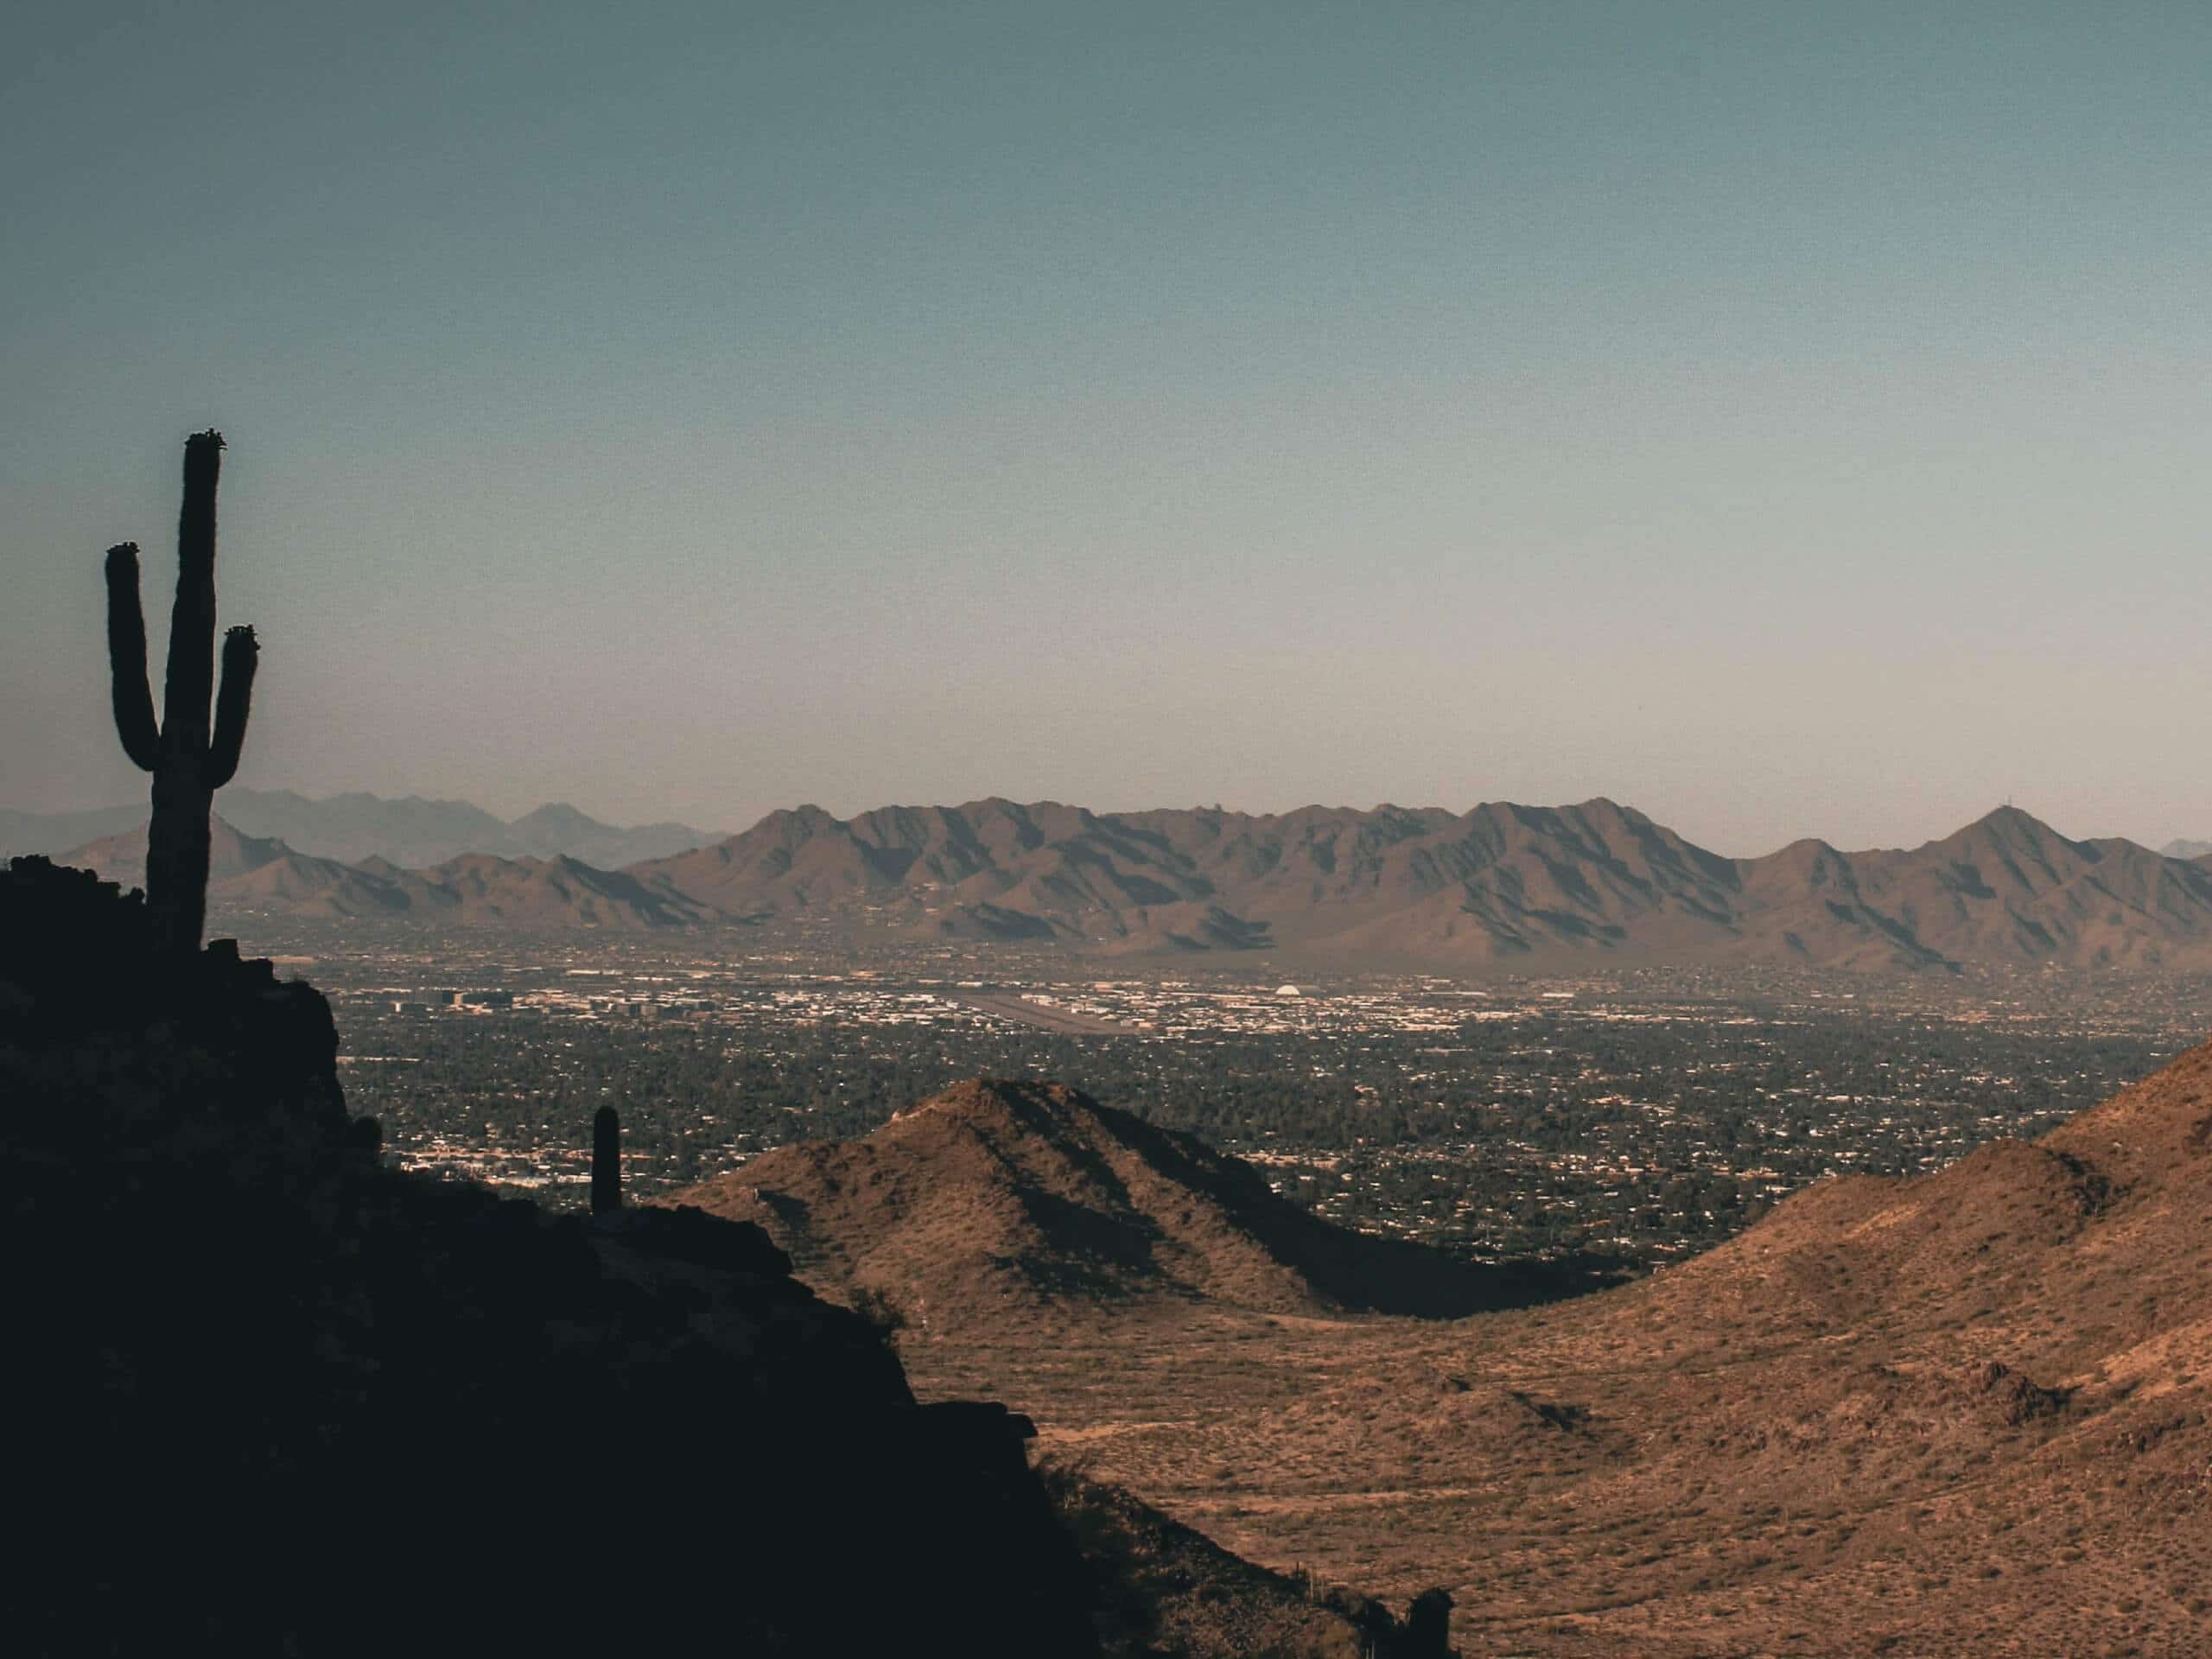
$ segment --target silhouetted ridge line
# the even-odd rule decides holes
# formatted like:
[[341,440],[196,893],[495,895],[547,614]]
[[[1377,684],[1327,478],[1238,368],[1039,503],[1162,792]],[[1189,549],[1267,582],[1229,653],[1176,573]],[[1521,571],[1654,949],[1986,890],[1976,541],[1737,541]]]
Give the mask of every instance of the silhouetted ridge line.
[[[958,1631],[963,1649],[1001,1655],[1091,1651],[1084,1574],[1021,1452],[1022,1425],[995,1405],[918,1406],[876,1331],[806,1290],[763,1232],[690,1211],[621,1209],[588,1219],[382,1166],[372,1120],[349,1119],[336,1078],[336,1035],[323,997],[219,944],[183,960],[159,952],[146,905],[85,874],[27,859],[0,873],[0,1139],[23,1262],[16,1318],[36,1363],[19,1369],[18,1410],[40,1430],[16,1449],[10,1493],[40,1523],[17,1548],[10,1622],[23,1651],[491,1652],[653,1643],[782,1654],[905,1651],[925,1631]],[[418,1585],[406,1596],[365,1592],[362,1564],[385,1560],[400,1537]],[[667,1594],[576,1595],[577,1557],[588,1546],[594,1586],[664,1586]]]

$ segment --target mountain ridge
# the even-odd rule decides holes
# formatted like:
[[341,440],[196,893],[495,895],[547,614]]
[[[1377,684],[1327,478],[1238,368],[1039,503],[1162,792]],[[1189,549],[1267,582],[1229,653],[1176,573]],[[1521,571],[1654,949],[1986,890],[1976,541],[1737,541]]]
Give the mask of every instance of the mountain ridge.
[[[1880,972],[2054,966],[2133,972],[2212,972],[2212,860],[2171,858],[2119,837],[2074,840],[2011,805],[1917,848],[1847,851],[1810,837],[1754,859],[1726,858],[1635,810],[1602,797],[1560,808],[1489,802],[1471,809],[1308,807],[1268,816],[1202,808],[1106,814],[1062,803],[987,798],[952,806],[881,808],[843,820],[813,804],[772,811],[750,829],[715,842],[609,869],[569,855],[467,854],[417,870],[380,858],[352,864],[303,853],[270,836],[251,872],[220,865],[210,900],[219,908],[315,918],[380,917],[537,928],[836,923],[872,938],[1046,945],[1107,956],[1272,957],[1319,967],[1491,973],[1600,963],[1799,966]],[[66,854],[126,883],[140,879],[125,834]],[[557,827],[574,810],[551,806],[533,816]]]
[[725,842],[632,868],[641,880],[730,915],[761,919],[868,909],[879,926],[921,937],[1049,939],[1109,953],[1278,950],[1287,957],[1380,966],[1435,964],[1479,969],[1570,959],[1796,963],[1877,969],[2044,963],[2145,969],[2212,968],[2212,884],[2201,863],[2171,859],[2119,838],[2075,842],[2011,806],[1916,849],[1848,852],[1808,839],[1756,859],[1728,859],[1605,797],[1560,808],[1489,802],[1469,810],[1308,807],[1268,816],[1203,808],[1106,815],[1052,801],[1025,804],[995,798],[950,807],[886,807],[842,821],[813,805],[777,811]]
[[[405,868],[427,868],[471,853],[512,858],[569,856],[607,870],[643,860],[666,856],[717,839],[715,835],[670,822],[625,826],[602,823],[565,802],[547,803],[512,820],[501,819],[469,802],[421,797],[384,798],[357,790],[317,798],[289,790],[263,791],[232,786],[221,795],[221,812],[242,834],[279,841],[304,855],[359,863],[374,857]],[[33,853],[54,857],[95,839],[127,832],[145,822],[145,808],[141,804],[48,815],[0,810],[0,857]]]
[[[566,856],[507,859],[467,853],[427,869],[404,868],[377,858],[358,865],[301,854],[276,838],[247,836],[219,816],[211,823],[209,902],[219,913],[277,913],[296,919],[330,922],[364,920],[407,921],[531,930],[585,928],[630,931],[677,926],[712,919],[707,912],[677,895],[651,891],[621,871],[605,871]],[[148,832],[143,826],[76,849],[67,859],[128,888],[143,885]]]

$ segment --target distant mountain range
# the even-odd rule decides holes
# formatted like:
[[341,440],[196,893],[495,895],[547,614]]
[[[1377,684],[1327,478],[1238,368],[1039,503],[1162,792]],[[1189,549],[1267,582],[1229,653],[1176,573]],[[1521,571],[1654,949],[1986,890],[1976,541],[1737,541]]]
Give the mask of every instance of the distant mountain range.
[[[715,919],[709,911],[675,894],[649,890],[626,874],[603,870],[568,857],[505,859],[469,853],[423,870],[411,870],[378,858],[355,864],[300,854],[276,839],[246,836],[219,817],[213,823],[209,893],[213,914],[258,913],[320,921],[395,920],[539,930],[581,927],[630,930],[671,926]],[[143,885],[148,835],[143,826],[76,849],[61,861],[87,868],[126,887]]]
[[728,841],[631,868],[640,881],[741,918],[844,913],[927,936],[1059,943],[1117,951],[1275,950],[1299,958],[1376,966],[1507,967],[1585,960],[1796,962],[1866,969],[2047,962],[2139,969],[2212,968],[2212,865],[2164,856],[2126,840],[2073,841],[2009,806],[1918,849],[1848,853],[1810,839],[1758,859],[1728,859],[1698,847],[1634,810],[1600,798],[1564,809],[1490,804],[1469,810],[1312,808],[1264,817],[1208,809],[1100,815],[1076,807],[989,800],[954,808],[887,809],[842,821],[813,807],[778,812]]
[[[470,803],[410,797],[395,799],[356,791],[315,800],[291,791],[262,791],[234,787],[222,791],[221,815],[245,836],[281,840],[289,849],[314,857],[353,861],[377,859],[407,868],[425,868],[470,853],[501,858],[576,859],[605,869],[671,855],[716,840],[716,836],[671,822],[627,827],[603,823],[567,804],[549,804],[512,821],[503,821]],[[53,815],[0,810],[0,857],[36,852],[54,857],[92,840],[143,826],[148,809],[142,804]]]
[[2178,839],[2167,844],[2162,850],[2165,856],[2189,859],[2202,859],[2212,855],[2212,841],[2202,841]]
[[[2122,839],[2074,841],[2010,806],[1916,849],[1846,852],[1811,839],[1748,861],[1710,853],[1637,811],[1601,798],[1561,809],[1491,803],[1459,815],[1442,809],[1308,809],[1263,817],[1199,808],[1105,815],[1074,806],[989,800],[955,807],[887,808],[842,821],[814,806],[774,812],[740,836],[609,871],[577,857],[467,855],[413,872],[382,857],[350,864],[232,830],[221,843],[212,906],[313,917],[399,917],[537,928],[815,922],[870,936],[1017,943],[1114,953],[1270,952],[1319,965],[1479,971],[1611,961],[1795,963],[1877,970],[2048,963],[2132,970],[2212,970],[2212,858],[2170,857]],[[143,832],[93,842],[67,857],[129,882],[143,865]]]

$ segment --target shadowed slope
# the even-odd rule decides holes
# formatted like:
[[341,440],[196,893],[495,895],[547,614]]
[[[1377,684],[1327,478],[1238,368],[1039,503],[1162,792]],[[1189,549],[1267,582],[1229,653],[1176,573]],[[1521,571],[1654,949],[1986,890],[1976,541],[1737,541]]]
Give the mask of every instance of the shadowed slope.
[[807,1143],[776,1149],[671,1200],[760,1224],[793,1255],[804,1274],[842,1294],[880,1296],[901,1309],[913,1326],[933,1333],[1008,1318],[1085,1317],[1141,1306],[1208,1301],[1258,1309],[1385,1312],[1445,1318],[1556,1294],[1541,1274],[1470,1265],[1415,1244],[1352,1232],[1321,1220],[1275,1194],[1251,1166],[1057,1084],[978,1079],[945,1090],[860,1141]]
[[1460,1641],[1470,1651],[1654,1659],[1764,1652],[1951,1659],[1961,1653],[2198,1655],[2212,1610],[2212,1046],[2203,1047],[2035,1141],[1998,1141],[1926,1178],[1823,1182],[1726,1245],[1635,1284],[1560,1304],[1439,1325],[1192,1318],[1138,1344],[1125,1336],[910,1349],[918,1387],[948,1387],[983,1360],[1054,1454],[1071,1455],[1248,1558],[1280,1567],[1303,1561],[1397,1596],[1442,1581],[1461,1599]]
[[860,1318],[815,1298],[760,1231],[683,1210],[627,1211],[587,1221],[381,1166],[372,1121],[348,1119],[335,1075],[336,1033],[322,997],[231,952],[156,958],[143,902],[39,860],[0,873],[0,1128],[16,1259],[37,1265],[16,1285],[16,1409],[39,1428],[10,1457],[10,1499],[38,1525],[14,1550],[9,1623],[22,1652],[567,1652],[637,1647],[798,1655],[902,1652],[957,1629],[963,1649],[1012,1656],[1090,1649],[1081,1570],[1001,1408],[970,1402],[918,1406],[895,1358]]
[[1063,1465],[1042,1471],[1058,1512],[1072,1529],[1085,1559],[1100,1567],[1104,1591],[1098,1622],[1104,1659],[1451,1659],[1441,1620],[1425,1631],[1417,1616],[1402,1621],[1376,1601],[1343,1588],[1322,1588],[1296,1575],[1271,1572],[1239,1560],[1193,1529],[1177,1523],[1123,1491],[1098,1484]]

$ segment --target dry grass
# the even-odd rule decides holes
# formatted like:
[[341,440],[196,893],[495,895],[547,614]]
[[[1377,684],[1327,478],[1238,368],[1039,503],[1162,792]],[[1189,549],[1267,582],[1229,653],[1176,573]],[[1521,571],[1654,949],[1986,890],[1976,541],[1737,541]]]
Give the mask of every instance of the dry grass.
[[1438,1583],[1454,1592],[1462,1650],[1496,1655],[2206,1655],[2212,1643],[2212,1050],[2202,1050],[2033,1147],[1999,1145],[1919,1183],[1839,1182],[1802,1196],[1747,1236],[1647,1282],[1576,1302],[1440,1324],[1251,1312],[1220,1305],[1152,1307],[1103,1327],[908,1332],[902,1357],[925,1395],[994,1395],[1036,1418],[1047,1450],[1125,1486],[1240,1554],[1278,1569],[1301,1566],[1399,1600]]

